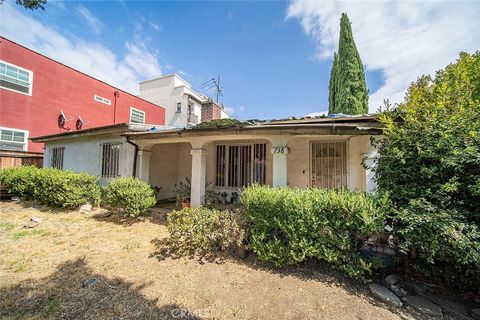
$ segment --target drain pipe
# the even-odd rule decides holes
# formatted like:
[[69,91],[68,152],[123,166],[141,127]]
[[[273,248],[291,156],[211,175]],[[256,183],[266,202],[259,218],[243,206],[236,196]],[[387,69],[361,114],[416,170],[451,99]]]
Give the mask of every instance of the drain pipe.
[[132,176],[135,177],[136,177],[137,161],[138,154],[139,148],[139,146],[135,143],[130,140],[129,139],[128,135],[126,138],[126,142],[135,147],[133,163],[133,169]]

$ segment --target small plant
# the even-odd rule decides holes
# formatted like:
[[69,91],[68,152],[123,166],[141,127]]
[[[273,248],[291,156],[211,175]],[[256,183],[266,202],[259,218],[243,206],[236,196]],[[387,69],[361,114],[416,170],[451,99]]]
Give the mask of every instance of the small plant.
[[244,231],[240,216],[236,212],[213,210],[203,207],[199,208],[187,208],[177,211],[172,211],[168,216],[168,221],[167,228],[170,234],[166,242],[166,254],[173,257],[190,256],[212,256],[219,252],[236,248],[242,244],[244,237]]
[[177,206],[182,206],[180,205],[188,203],[190,202],[191,190],[191,182],[190,178],[186,177],[185,176],[185,181],[182,181],[175,185],[174,194],[175,192],[176,198],[176,202]]
[[127,178],[117,178],[113,180],[105,187],[103,195],[103,202],[111,208],[128,216],[134,218],[147,211],[148,208],[153,207],[156,203],[156,191],[148,183],[133,177]]

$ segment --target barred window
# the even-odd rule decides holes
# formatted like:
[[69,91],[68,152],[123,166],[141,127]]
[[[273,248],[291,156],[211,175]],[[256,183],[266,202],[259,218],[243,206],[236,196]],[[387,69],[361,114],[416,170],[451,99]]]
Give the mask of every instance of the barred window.
[[312,185],[321,188],[339,188],[347,186],[347,153],[346,142],[316,142],[311,144],[312,152],[312,176],[311,174],[312,181]]
[[105,178],[113,178],[119,176],[119,167],[120,149],[121,143],[105,143],[101,145],[102,163],[101,172],[101,176]]
[[242,144],[228,145],[224,144],[216,146],[216,174],[215,185],[221,187],[242,187],[247,186],[253,183],[266,184],[266,143],[256,143],[254,144]]
[[51,159],[51,167],[54,168],[59,169],[63,169],[64,155],[64,147],[55,147],[57,148],[52,148]]

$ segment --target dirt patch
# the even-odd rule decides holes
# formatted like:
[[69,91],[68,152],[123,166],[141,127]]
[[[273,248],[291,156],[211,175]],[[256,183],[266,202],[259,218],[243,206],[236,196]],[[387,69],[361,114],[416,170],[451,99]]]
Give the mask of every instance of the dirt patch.
[[[310,264],[278,270],[257,261],[252,257],[246,260],[226,260],[222,263],[199,263],[196,259],[158,260],[155,254],[158,250],[153,239],[164,239],[167,235],[164,219],[153,216],[134,221],[104,215],[102,211],[95,210],[88,214],[55,212],[39,207],[31,207],[9,202],[0,202],[0,319],[33,319],[56,318],[81,319],[110,319],[114,318],[131,319],[195,319],[199,318],[228,319],[400,319],[400,310],[386,308],[370,297],[365,285],[346,279],[323,264]],[[23,229],[23,225],[33,216],[41,218],[42,222],[33,229]],[[91,286],[84,286],[84,281],[93,278],[100,280]]]

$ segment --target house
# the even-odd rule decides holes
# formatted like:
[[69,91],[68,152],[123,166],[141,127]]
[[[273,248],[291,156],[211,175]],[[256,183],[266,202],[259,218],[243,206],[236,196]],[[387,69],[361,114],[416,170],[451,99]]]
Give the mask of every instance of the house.
[[163,106],[166,110],[166,125],[180,128],[197,125],[202,122],[206,122],[217,119],[229,118],[224,106],[217,103],[200,93],[194,91],[189,83],[176,74],[172,74],[141,82],[139,94],[140,97],[159,105]]
[[28,141],[28,137],[59,133],[76,131],[89,128],[127,122],[160,125],[165,125],[165,109],[159,105],[136,96],[101,81],[3,37],[0,38],[0,149],[35,152],[43,152],[43,144]]
[[[32,141],[45,143],[44,166],[84,171],[101,176],[103,184],[113,177],[134,175],[160,188],[159,199],[167,199],[175,196],[173,187],[186,177],[191,178],[191,206],[203,205],[206,184],[211,184],[215,191],[236,192],[242,187],[255,183],[281,187],[286,186],[302,188],[310,187],[329,188],[345,187],[349,189],[370,192],[375,188],[372,169],[376,152],[370,139],[381,136],[382,128],[376,116],[346,116],[333,118],[310,118],[267,122],[258,124],[243,124],[228,126],[202,128],[202,126],[175,130],[135,128],[128,124],[123,124],[75,132],[36,137]],[[369,168],[364,169],[364,161]]]

